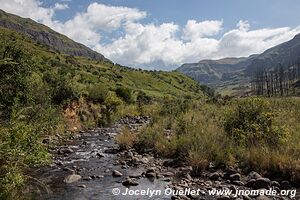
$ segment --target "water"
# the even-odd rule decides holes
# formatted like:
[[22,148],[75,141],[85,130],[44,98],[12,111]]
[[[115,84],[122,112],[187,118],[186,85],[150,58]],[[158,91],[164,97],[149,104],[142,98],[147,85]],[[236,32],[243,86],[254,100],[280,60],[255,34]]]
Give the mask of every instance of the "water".
[[[112,189],[116,188],[120,189],[121,193],[125,192],[126,187],[122,185],[122,181],[124,181],[126,176],[133,175],[139,175],[146,170],[144,167],[131,167],[126,169],[122,169],[121,166],[116,164],[117,158],[117,154],[108,153],[104,153],[106,149],[111,149],[119,147],[112,138],[117,134],[121,126],[120,124],[110,128],[100,128],[84,133],[72,140],[68,142],[65,146],[73,150],[73,153],[68,154],[65,156],[54,152],[55,162],[63,165],[55,165],[31,170],[31,175],[39,181],[38,186],[38,190],[35,189],[31,195],[33,199],[62,200],[67,200],[71,199],[76,200],[99,200],[120,199],[124,200],[128,199],[169,199],[171,198],[163,194],[156,197],[143,196],[141,197],[134,196],[112,195]],[[163,191],[169,183],[158,179],[152,180],[143,177],[138,179],[139,185],[130,187],[130,189],[135,189],[142,190],[148,188],[152,190],[159,190]],[[89,180],[81,180],[77,182],[69,184],[64,183],[64,178],[72,173],[69,169],[77,169],[76,173],[77,175],[78,173],[83,177],[98,176],[100,177]],[[112,176],[112,170],[119,170],[124,176],[116,178]],[[96,156],[98,152],[103,153],[105,157],[100,158]],[[81,188],[82,184],[86,186],[85,188]]]

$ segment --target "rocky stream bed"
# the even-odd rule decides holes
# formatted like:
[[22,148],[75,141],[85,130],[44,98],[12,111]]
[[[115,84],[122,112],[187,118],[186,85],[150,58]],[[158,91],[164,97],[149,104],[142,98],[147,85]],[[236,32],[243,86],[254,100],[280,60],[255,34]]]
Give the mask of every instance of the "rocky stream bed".
[[[176,160],[168,160],[155,157],[149,152],[141,154],[133,149],[129,150],[121,151],[116,143],[114,139],[124,125],[128,126],[133,130],[137,129],[149,122],[148,117],[128,117],[122,119],[114,125],[108,128],[96,128],[85,132],[81,132],[75,135],[70,139],[66,140],[62,145],[52,149],[52,153],[54,157],[54,164],[44,167],[30,170],[30,175],[36,180],[37,184],[28,188],[30,197],[39,200],[45,199],[54,200],[95,200],[164,199],[192,199],[207,200],[214,199],[225,200],[229,199],[242,200],[300,199],[300,196],[291,197],[287,195],[271,195],[271,196],[252,194],[247,195],[243,194],[235,196],[235,192],[244,189],[255,189],[261,191],[279,191],[284,190],[295,191],[288,181],[276,181],[265,178],[255,172],[247,174],[242,174],[239,169],[228,167],[225,169],[217,169],[212,165],[208,171],[203,171],[201,176],[196,177],[192,176],[192,167],[176,162]],[[209,195],[209,191],[218,189],[232,191],[232,195]],[[128,192],[128,190],[137,191],[141,194],[143,190],[145,195],[122,195],[122,193]],[[186,191],[188,190],[195,190],[196,194]],[[179,194],[180,191],[185,191],[185,194]],[[152,196],[150,191],[153,191]]]

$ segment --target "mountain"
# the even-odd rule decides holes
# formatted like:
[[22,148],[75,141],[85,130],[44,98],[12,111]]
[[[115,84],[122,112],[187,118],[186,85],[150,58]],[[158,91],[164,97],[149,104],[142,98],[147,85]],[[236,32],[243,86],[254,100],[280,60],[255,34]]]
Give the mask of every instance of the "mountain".
[[271,48],[260,54],[252,55],[248,57],[234,58],[225,58],[218,60],[203,60],[196,63],[188,63],[184,64],[177,69],[176,70],[191,77],[195,80],[203,84],[205,84],[215,88],[219,91],[227,93],[232,93],[233,90],[247,90],[252,76],[257,70],[262,69],[271,70],[280,65],[287,66],[297,62],[300,60],[300,33],[291,40],[287,42],[283,43]]
[[41,24],[29,19],[25,19],[18,16],[6,13],[2,11],[0,13],[0,58],[4,58],[11,55],[5,52],[13,51],[16,56],[23,55],[21,58],[35,63],[32,65],[38,68],[34,70],[46,84],[50,86],[54,84],[53,88],[67,85],[63,93],[73,91],[73,93],[79,96],[90,96],[95,95],[103,90],[114,91],[118,88],[127,88],[135,94],[142,92],[154,99],[168,97],[172,98],[181,97],[186,95],[194,97],[203,96],[200,85],[195,81],[179,72],[145,71],[115,64],[105,58],[100,54],[95,52],[83,45],[75,42],[65,36],[60,34]]
[[[203,60],[197,63],[190,63],[184,64],[176,70],[183,73],[189,76],[202,83],[210,85],[213,85],[220,82],[220,81],[225,80],[232,76],[233,74],[238,73],[244,69],[248,64],[250,64],[251,59],[244,57],[240,57],[242,58],[226,58],[218,60]],[[253,55],[252,58],[254,57]]]
[[105,58],[102,54],[98,53],[83,45],[79,43],[75,42],[67,37],[61,34],[56,32],[48,27],[42,24],[40,24],[28,18],[22,18],[16,15],[11,14],[7,13],[0,9],[0,26],[13,30],[26,35],[34,40],[38,42],[46,45],[50,47],[51,49],[56,50],[62,53],[67,54],[74,56],[78,56],[87,57],[94,60],[105,61],[110,61]]
[[273,69],[280,64],[281,65],[286,66],[290,65],[294,63],[298,63],[300,59],[300,34],[297,34],[294,38],[284,43],[278,45],[274,47],[267,50],[261,54],[257,55],[250,63],[250,64],[246,66],[246,70],[245,71],[247,75],[249,75],[257,69],[257,66],[259,68],[263,67],[269,70]]

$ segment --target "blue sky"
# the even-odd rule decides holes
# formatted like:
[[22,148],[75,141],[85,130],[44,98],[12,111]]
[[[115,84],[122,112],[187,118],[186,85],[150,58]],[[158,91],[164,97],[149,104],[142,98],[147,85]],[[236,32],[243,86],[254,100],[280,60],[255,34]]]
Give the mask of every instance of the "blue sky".
[[28,17],[47,25],[55,30],[68,36],[76,41],[80,42],[101,53],[115,62],[127,65],[149,69],[161,69],[168,70],[173,69],[185,62],[194,62],[204,59],[213,59],[236,56],[248,56],[255,53],[260,53],[273,46],[289,40],[300,31],[300,11],[300,3],[296,0],[218,0],[127,0],[97,0],[93,1],[83,0],[0,0],[0,8],[4,10],[24,17]]
[[[95,0],[91,1],[87,0],[74,0],[69,2],[65,1],[69,5],[70,9],[57,13],[56,17],[59,19],[64,20],[68,19],[75,14],[87,8],[91,2],[96,2],[116,6],[122,6],[138,8],[148,12],[150,16],[148,22],[152,20],[160,23],[167,22],[176,22],[181,25],[185,24],[188,19],[202,20],[209,20],[222,19],[225,21],[228,28],[233,28],[240,19],[247,20],[252,24],[253,28],[277,27],[288,26],[298,26],[300,23],[300,4],[298,0],[219,0]],[[47,1],[43,0],[44,4],[49,6],[53,5],[57,2],[64,2],[59,0],[53,1]]]

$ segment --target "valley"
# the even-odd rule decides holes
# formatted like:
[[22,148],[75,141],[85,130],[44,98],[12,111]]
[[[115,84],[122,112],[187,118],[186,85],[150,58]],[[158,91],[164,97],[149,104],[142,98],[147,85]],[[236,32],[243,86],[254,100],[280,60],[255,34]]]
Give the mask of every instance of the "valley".
[[[22,17],[0,10],[0,196],[0,200],[35,199],[63,200],[72,199],[117,199],[228,200],[266,200],[299,199],[300,167],[300,139],[299,58],[300,38],[297,34],[292,40],[276,46],[260,54],[237,58],[225,58],[217,60],[203,60],[197,63],[185,63],[175,71],[145,70],[130,67],[115,63],[99,53],[31,19]],[[119,193],[135,191],[147,193],[141,197],[137,195],[123,195]],[[161,193],[155,195],[147,191],[174,191],[169,194]],[[197,194],[183,194],[178,191],[198,191]],[[259,193],[245,195],[244,191],[255,191]],[[230,191],[231,193],[213,193],[217,191]],[[274,194],[266,193],[273,190]]]

